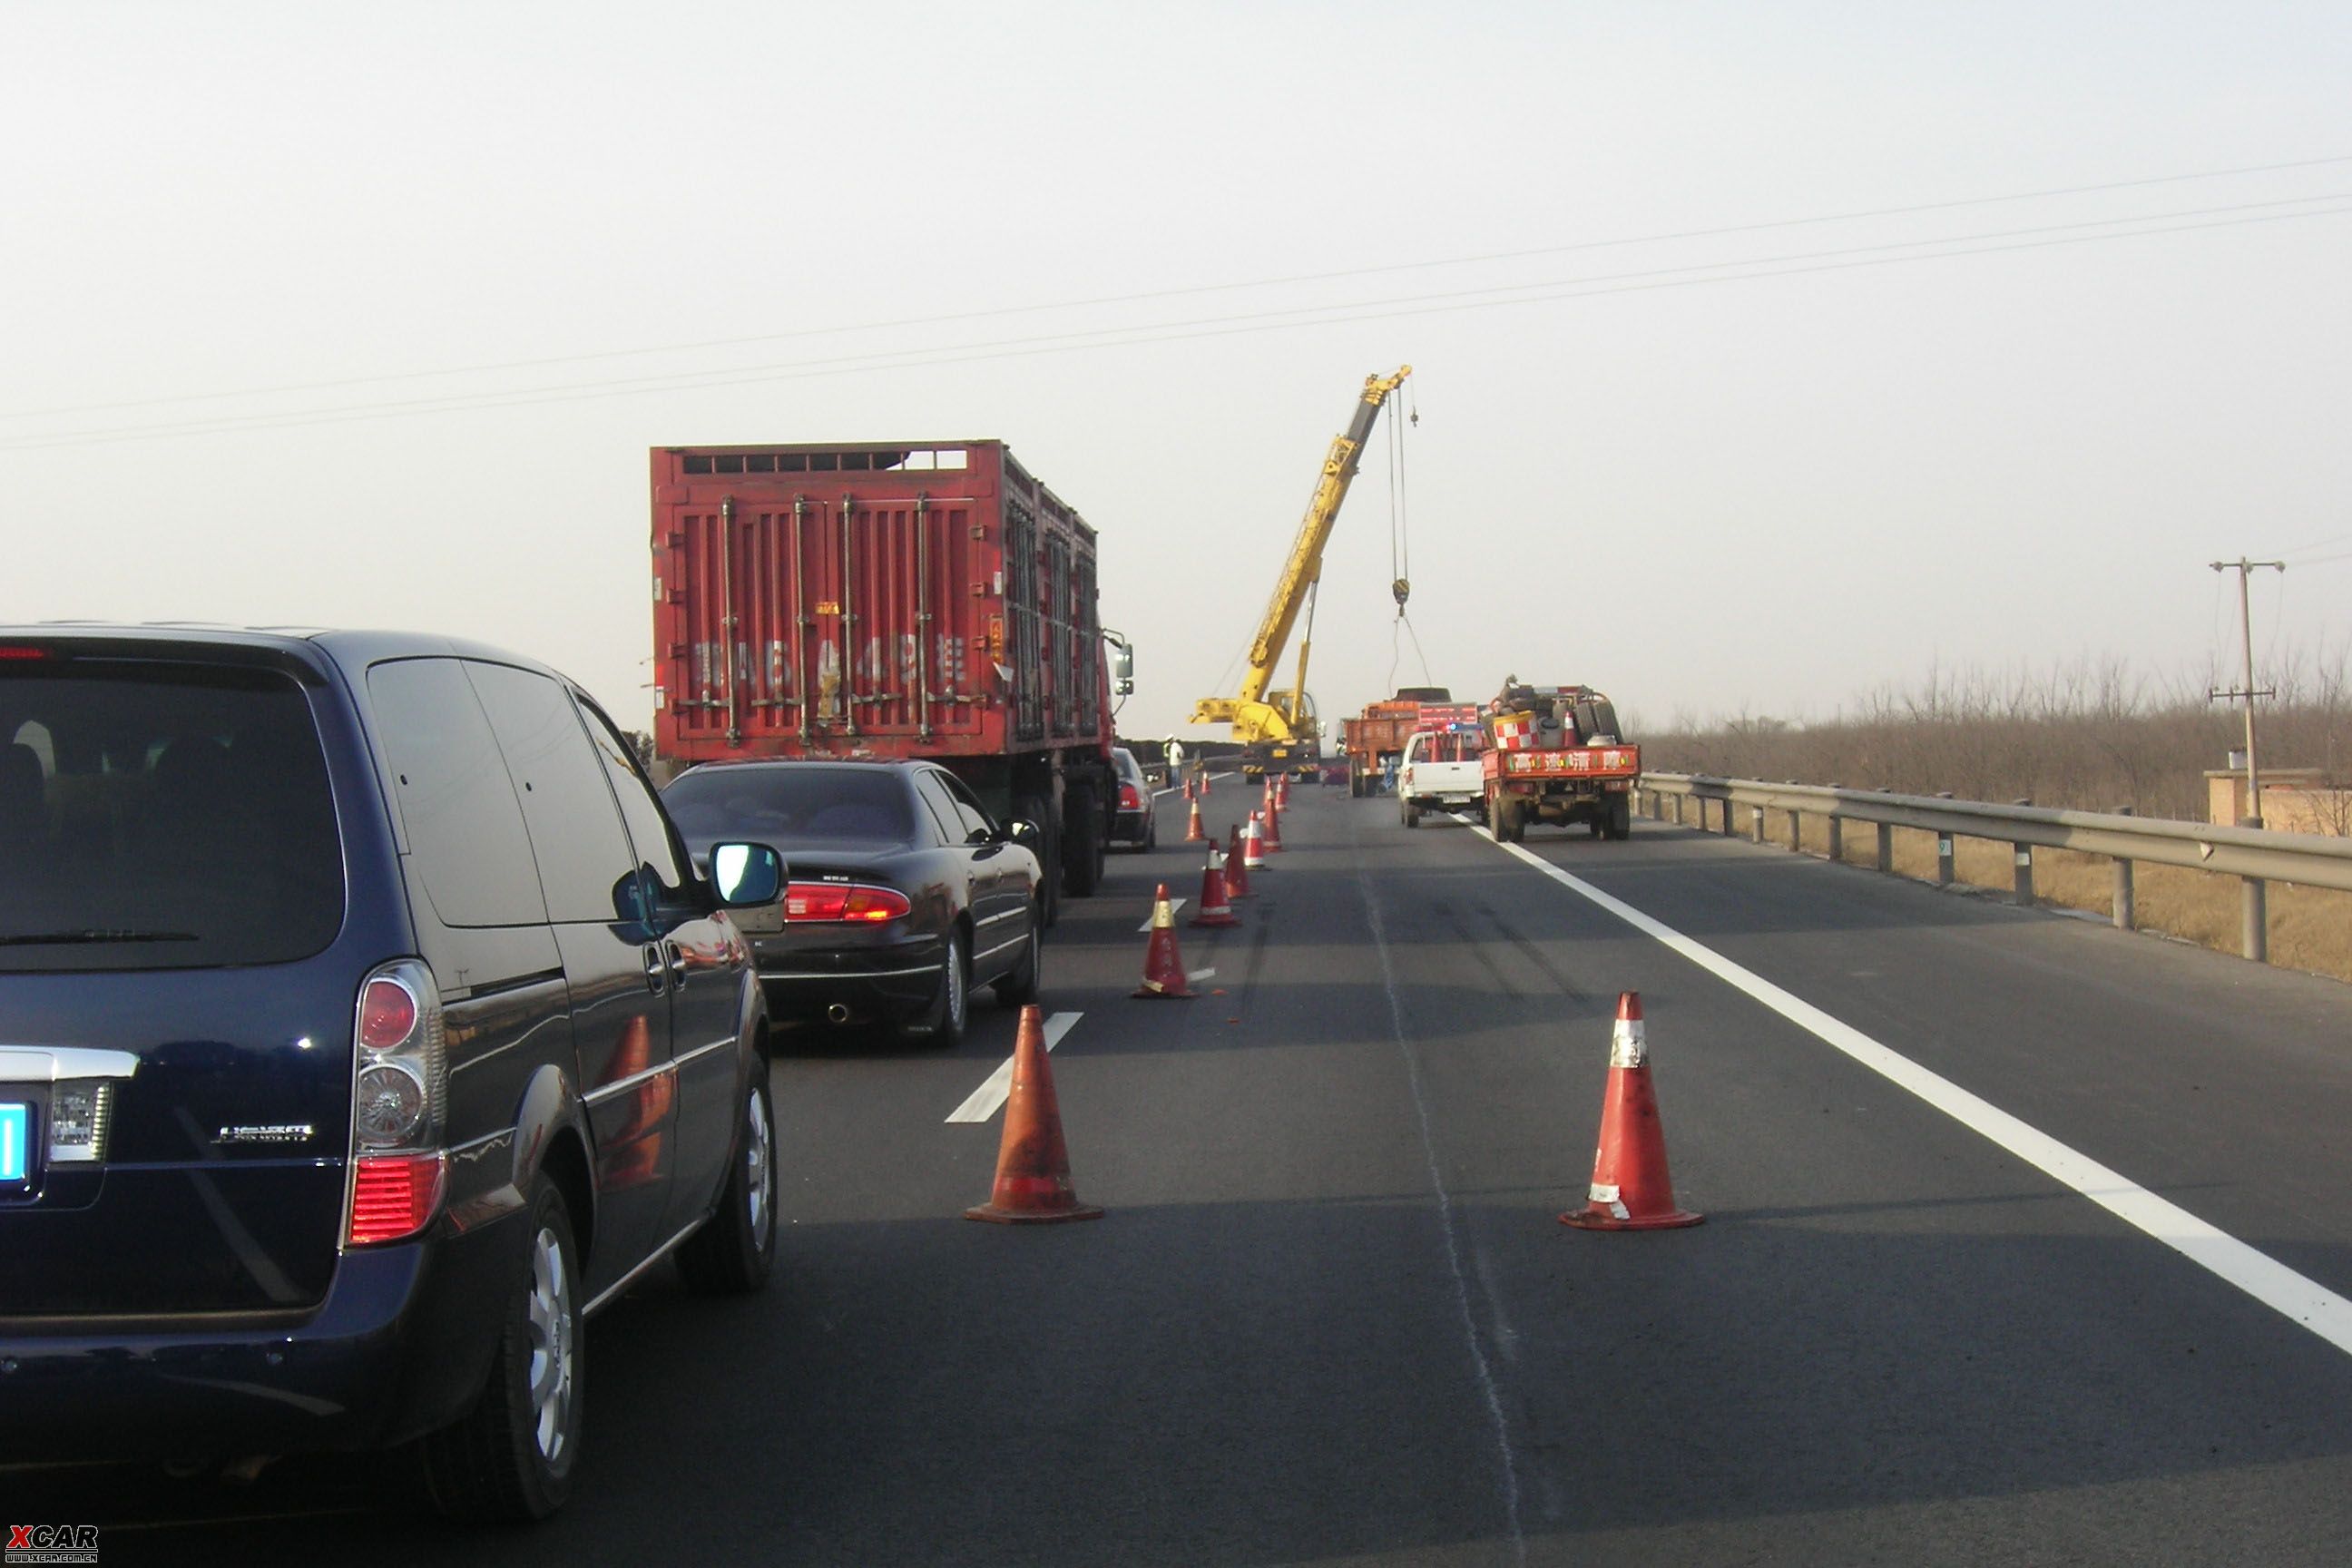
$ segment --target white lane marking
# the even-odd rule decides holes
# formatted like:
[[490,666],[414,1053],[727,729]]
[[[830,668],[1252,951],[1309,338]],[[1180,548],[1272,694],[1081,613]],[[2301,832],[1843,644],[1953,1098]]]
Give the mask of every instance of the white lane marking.
[[[1014,1060],[1010,1055],[973,1093],[945,1119],[948,1124],[988,1122],[1008,1099]],[[1056,1012],[1045,1018],[1042,1036],[1046,1051],[1051,1052],[1084,1015],[1077,1012]]]
[[[1171,918],[1176,911],[1181,910],[1189,900],[1182,897],[1172,897],[1169,900]],[[1156,909],[1154,915],[1138,928],[1139,932],[1150,932],[1153,928],[1152,921],[1156,918]]]
[[1360,855],[1356,860],[1359,887],[1380,962],[1391,1022],[1392,1035],[1404,1059],[1418,1122],[1427,1173],[1433,1193],[1454,1289],[1457,1309],[1491,1426],[1500,1463],[1501,1499],[1509,1531],[1514,1563],[1526,1564],[1528,1555],[1522,1519],[1522,1493],[1508,1427],[1493,1367],[1479,1333],[1471,1301],[1463,1243],[1454,1222],[1452,1200],[1442,1173],[1431,1126],[1420,1058],[1408,1032],[1375,892]]
[[[2352,1354],[2352,1303],[2248,1245],[1793,995],[1757,974],[1515,844],[1502,846],[1506,851],[1698,965],[1853,1059],[2240,1289],[2347,1352]],[[1491,839],[1489,829],[1474,830]]]

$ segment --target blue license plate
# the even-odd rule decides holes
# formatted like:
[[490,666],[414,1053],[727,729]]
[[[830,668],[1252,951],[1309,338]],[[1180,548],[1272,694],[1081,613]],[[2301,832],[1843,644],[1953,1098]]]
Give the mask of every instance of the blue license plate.
[[31,1124],[30,1108],[26,1102],[0,1103],[0,1183],[24,1183],[30,1176],[28,1146]]

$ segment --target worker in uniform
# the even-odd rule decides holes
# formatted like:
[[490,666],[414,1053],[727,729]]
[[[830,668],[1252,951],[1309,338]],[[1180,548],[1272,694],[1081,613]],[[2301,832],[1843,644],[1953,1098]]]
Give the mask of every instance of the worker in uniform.
[[1171,734],[1164,742],[1164,747],[1168,781],[1171,785],[1181,783],[1185,753],[1185,749],[1181,742]]

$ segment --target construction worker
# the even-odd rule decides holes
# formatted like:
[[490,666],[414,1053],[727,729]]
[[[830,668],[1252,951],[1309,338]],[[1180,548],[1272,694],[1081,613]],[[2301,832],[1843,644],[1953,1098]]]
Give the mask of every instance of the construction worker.
[[1171,735],[1164,742],[1166,763],[1169,781],[1172,784],[1180,782],[1184,760],[1185,751],[1181,742]]

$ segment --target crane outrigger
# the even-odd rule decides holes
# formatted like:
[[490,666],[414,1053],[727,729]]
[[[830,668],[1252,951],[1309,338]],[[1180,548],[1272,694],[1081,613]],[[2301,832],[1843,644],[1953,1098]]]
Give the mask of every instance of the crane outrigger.
[[[1241,763],[1244,775],[1310,771],[1318,763],[1320,726],[1305,686],[1312,627],[1301,637],[1295,686],[1288,690],[1267,689],[1302,609],[1309,605],[1320,574],[1324,549],[1358,467],[1358,460],[1383,404],[1412,372],[1407,364],[1390,376],[1369,375],[1347,431],[1333,439],[1314,492],[1273,595],[1248,653],[1247,672],[1237,698],[1205,698],[1197,702],[1191,723],[1230,723],[1232,739],[1242,747]],[[1401,605],[1405,586],[1401,577],[1397,586]]]

